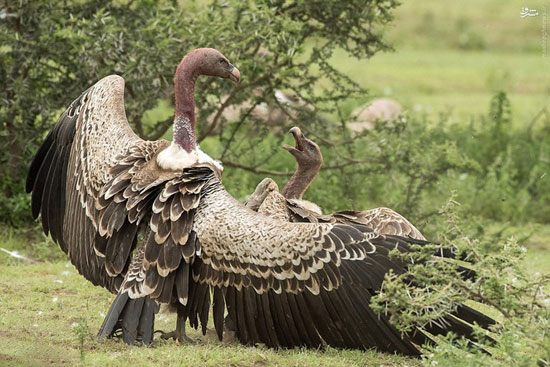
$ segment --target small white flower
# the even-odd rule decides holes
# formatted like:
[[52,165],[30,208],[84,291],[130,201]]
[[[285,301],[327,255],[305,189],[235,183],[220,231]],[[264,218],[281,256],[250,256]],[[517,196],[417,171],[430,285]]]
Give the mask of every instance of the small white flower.
[[41,311],[37,311],[37,315],[40,315],[38,316],[42,315],[43,312]]
[[68,270],[64,271],[61,273],[61,274],[65,276],[66,276],[70,275],[70,271],[66,271]]
[[59,297],[55,296],[52,298],[52,302],[54,303],[57,302],[58,298]]
[[59,279],[55,280],[54,282],[61,284],[63,283],[63,281]]
[[527,248],[523,246],[521,247],[521,251],[525,253],[526,251],[527,253]]
[[105,313],[104,312],[100,312],[99,314],[101,317],[105,317]]
[[33,324],[33,327],[38,327],[38,324]]
[[73,328],[79,325],[77,324],[79,323],[74,322],[70,325],[73,327]]

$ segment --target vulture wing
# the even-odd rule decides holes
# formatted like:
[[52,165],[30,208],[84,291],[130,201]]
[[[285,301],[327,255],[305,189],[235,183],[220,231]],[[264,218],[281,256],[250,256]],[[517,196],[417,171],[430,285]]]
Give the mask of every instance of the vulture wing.
[[[162,170],[157,163],[156,156],[171,143],[167,141],[144,141],[134,134],[128,124],[124,109],[124,80],[117,76],[110,76],[101,80],[85,92],[65,111],[40,148],[31,166],[27,181],[27,191],[32,191],[32,206],[34,218],[41,214],[43,227],[70,257],[72,262],[81,274],[96,285],[102,286],[113,292],[118,292],[127,272],[131,270],[125,283],[131,297],[151,294],[153,298],[169,302],[172,288],[163,286],[165,278],[172,282],[181,259],[189,260],[195,255],[194,240],[190,234],[194,212],[199,202],[199,194],[205,182],[202,173],[214,174],[209,167],[187,172]],[[141,234],[142,245],[132,261],[132,255]],[[170,227],[177,221],[178,227]]]
[[[101,80],[75,100],[63,114],[40,147],[31,164],[26,184],[27,193],[32,191],[32,213],[35,218],[41,213],[44,232],[52,237],[69,256],[79,272],[95,284],[115,292],[122,280],[121,274],[127,262],[123,257],[128,257],[135,239],[136,226],[119,218],[116,226],[109,229],[110,239],[103,230],[100,234],[99,213],[96,206],[101,188],[113,177],[109,169],[128,151],[129,147],[141,141],[132,131],[126,118],[124,106],[124,81],[120,76],[112,75]],[[117,257],[116,265],[107,257],[98,255],[93,248],[112,242],[112,258]],[[124,237],[115,245],[119,236]]]
[[[384,317],[373,317],[368,305],[371,297],[379,288],[387,271],[401,273],[406,265],[389,258],[388,250],[395,247],[402,251],[408,251],[408,245],[402,241],[424,244],[424,236],[403,217],[391,209],[381,208],[363,212],[347,211],[337,212],[330,215],[319,215],[303,207],[300,201],[284,198],[277,190],[268,193],[259,207],[258,212],[279,220],[290,222],[312,223],[321,226],[332,225],[331,243],[341,244],[330,256],[340,256],[340,261],[332,259],[320,270],[310,271],[320,285],[316,300],[302,303],[302,314],[292,313],[299,311],[291,308],[281,309],[276,302],[288,302],[288,297],[295,301],[301,297],[312,299],[312,290],[295,280],[286,279],[281,282],[289,294],[279,290],[279,284],[276,280],[277,289],[264,292],[252,284],[254,296],[240,301],[245,304],[255,297],[270,299],[262,302],[263,307],[271,307],[270,314],[277,316],[277,312],[283,312],[274,323],[286,321],[274,330],[293,328],[298,332],[299,325],[313,325],[322,340],[333,346],[356,347],[376,347],[383,350],[415,355],[410,343],[421,344],[432,341],[419,329],[402,339],[388,323]],[[495,323],[492,319],[465,305],[458,305],[456,311],[423,328],[433,334],[444,334],[451,331],[475,341],[471,324],[476,323],[486,328]],[[257,342],[258,332],[250,329],[258,325],[258,320],[250,324],[234,322],[240,317],[246,320],[249,316],[239,314],[239,298],[251,290],[244,287],[240,289],[225,291],[231,297],[226,299],[232,324],[245,331],[240,337],[242,341]],[[318,339],[297,339],[295,334],[276,333],[269,338],[265,337],[260,338],[263,343],[274,346],[282,345],[287,347],[301,345],[316,346],[308,343]],[[203,268],[210,260],[203,260],[195,269],[195,277],[200,278],[201,274],[213,274]],[[294,256],[287,269],[295,269],[295,274],[302,270],[300,261]],[[366,235],[366,239],[347,242],[351,237],[350,232],[356,231]],[[442,248],[435,255],[454,258],[454,252]],[[458,267],[459,272],[466,277],[472,277],[476,274],[467,268]],[[332,334],[322,327],[328,322],[332,326]],[[310,262],[317,258],[312,254],[306,254],[305,258]],[[361,255],[348,257],[349,249]],[[359,326],[368,324],[370,334]],[[311,242],[321,237],[312,233]],[[338,236],[334,239],[334,234],[341,234],[343,230],[347,234]],[[292,227],[281,230],[289,234]],[[344,299],[354,301],[350,304],[343,303]],[[253,305],[254,312],[258,312],[258,305]],[[335,283],[333,273],[340,282]],[[357,344],[350,344],[350,340],[355,340]],[[228,283],[218,285],[221,289]],[[399,343],[391,338],[397,336]],[[323,308],[322,302],[329,302]],[[307,318],[305,324],[300,318]],[[298,233],[305,233],[303,228]],[[350,318],[345,322],[345,316]],[[301,335],[306,335],[303,329]]]
[[349,210],[343,211],[338,211],[331,214],[321,215],[304,206],[303,201],[292,199],[286,199],[287,205],[290,215],[291,220],[297,222],[331,222],[347,224],[361,224],[369,227],[379,234],[402,236],[401,237],[425,240],[425,238],[418,229],[403,216],[389,208],[381,207],[365,211],[353,211]]
[[[319,347],[325,344],[337,347],[356,348],[377,347],[383,351],[419,354],[409,337],[404,339],[389,323],[387,319],[374,313],[369,306],[371,296],[379,290],[385,275],[388,271],[402,272],[405,265],[389,257],[388,252],[397,247],[402,251],[408,251],[408,245],[402,238],[379,235],[362,225],[347,225],[335,223],[292,223],[274,219],[245,208],[225,191],[220,182],[213,178],[205,187],[194,220],[193,229],[200,243],[201,253],[192,266],[192,289],[187,311],[192,327],[208,319],[210,296],[209,288],[213,289],[214,321],[218,334],[222,333],[224,309],[226,308],[237,326],[237,335],[242,343],[263,343],[271,347]],[[425,336],[418,331],[417,336],[424,341]]]
[[379,233],[394,235],[405,237],[425,240],[424,236],[420,232],[420,231],[403,216],[391,209],[383,207],[377,208],[365,211],[341,211],[333,213],[332,216],[337,222],[344,223],[352,222],[366,225],[372,228]]

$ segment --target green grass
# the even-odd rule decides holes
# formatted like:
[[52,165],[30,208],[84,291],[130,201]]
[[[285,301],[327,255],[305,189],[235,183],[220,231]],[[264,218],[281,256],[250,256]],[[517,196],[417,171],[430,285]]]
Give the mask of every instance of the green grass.
[[498,51],[464,51],[452,49],[443,49],[431,50],[404,48],[391,53],[378,54],[369,60],[359,60],[348,58],[342,53],[335,53],[334,63],[351,78],[370,91],[370,95],[351,104],[352,107],[365,102],[373,97],[383,96],[395,99],[411,112],[433,115],[444,113],[451,115],[451,121],[469,121],[472,115],[486,114],[491,98],[496,91],[503,90],[507,92],[513,107],[511,120],[518,125],[528,124],[540,110],[550,105],[550,73],[543,73],[550,65],[550,59],[543,59],[540,55],[528,53],[524,54]]
[[[0,307],[0,365],[5,366],[81,365],[85,366],[152,365],[159,366],[186,365],[242,367],[251,366],[421,366],[419,360],[370,351],[343,351],[332,349],[326,351],[294,350],[275,351],[260,347],[246,347],[229,340],[219,344],[211,328],[205,337],[191,329],[190,336],[200,339],[199,344],[183,346],[171,341],[164,341],[157,337],[152,348],[130,347],[115,340],[99,341],[94,337],[114,296],[101,288],[95,287],[85,280],[64,257],[56,245],[48,241],[47,247],[35,253],[29,245],[28,235],[1,227],[0,247],[17,251],[21,254],[34,259],[36,263],[26,263],[10,257],[5,252],[0,252],[0,264],[2,268]],[[550,226],[538,226],[525,245],[529,249],[524,266],[531,272],[550,272]],[[174,316],[162,312],[157,316],[156,329],[171,330],[175,325]],[[80,339],[73,329],[78,323],[87,327],[88,331],[84,336],[82,361]]]
[[[541,29],[542,23],[542,6],[549,6],[545,0],[535,0],[526,4],[513,0],[464,0],[459,2],[431,0],[413,1],[403,1],[401,6],[395,11],[395,21],[390,24],[388,31],[388,39],[398,47],[409,46],[428,49],[439,48],[449,48],[501,50],[536,53],[540,55]],[[531,18],[520,18],[520,12],[522,7],[539,10],[540,16]]]
[[[79,275],[71,265],[63,260],[53,263],[47,262],[36,264],[19,264],[14,262],[4,266],[0,286],[3,295],[0,299],[0,307],[3,311],[0,317],[0,366],[33,366],[56,365],[113,366],[126,365],[143,366],[147,365],[164,366],[180,365],[187,366],[356,366],[418,366],[420,361],[374,352],[328,350],[323,352],[302,350],[276,351],[260,347],[245,347],[232,342],[219,343],[210,330],[205,337],[192,330],[189,334],[193,337],[201,339],[198,345],[182,346],[172,341],[162,341],[157,337],[152,348],[130,347],[115,340],[97,341],[95,335],[114,296],[100,288],[92,285]],[[83,341],[84,363],[80,358],[80,343],[73,329],[78,322],[85,322],[90,332]],[[156,328],[169,330],[175,326],[175,319],[165,314],[157,315]]]
[[[542,108],[550,106],[550,45],[547,44],[547,56],[542,55],[542,5],[549,5],[540,0],[527,5],[512,1],[490,0],[479,1],[469,0],[458,2],[431,0],[419,1],[404,1],[395,11],[395,20],[387,27],[386,38],[396,51],[376,54],[371,60],[356,60],[340,52],[335,54],[333,60],[338,69],[369,90],[370,95],[349,103],[349,110],[377,96],[387,96],[398,101],[408,110],[436,116],[440,113],[452,113],[452,121],[469,121],[472,115],[486,113],[492,94],[501,90],[507,92],[513,107],[512,119],[516,125],[528,124]],[[540,16],[522,19],[519,14],[522,6],[539,10]]]

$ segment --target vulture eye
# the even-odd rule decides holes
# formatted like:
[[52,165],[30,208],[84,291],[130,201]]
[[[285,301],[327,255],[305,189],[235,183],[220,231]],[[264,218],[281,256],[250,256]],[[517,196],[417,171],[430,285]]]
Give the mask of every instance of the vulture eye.
[[221,64],[227,63],[227,61],[225,59],[221,58],[219,60],[220,65]]

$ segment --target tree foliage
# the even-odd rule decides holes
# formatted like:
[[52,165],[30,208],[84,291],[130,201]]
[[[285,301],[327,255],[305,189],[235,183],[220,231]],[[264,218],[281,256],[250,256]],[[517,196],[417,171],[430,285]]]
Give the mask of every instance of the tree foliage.
[[115,73],[126,78],[126,107],[129,121],[143,138],[156,139],[164,135],[172,125],[172,119],[143,124],[143,113],[155,106],[159,99],[173,100],[172,80],[176,65],[184,54],[195,47],[216,47],[228,56],[242,71],[244,81],[236,86],[210,79],[203,80],[197,89],[198,125],[201,139],[220,132],[223,145],[221,158],[228,161],[243,157],[234,163],[250,167],[249,155],[242,152],[253,150],[255,139],[245,139],[247,144],[234,140],[236,130],[249,130],[257,124],[244,110],[237,126],[229,128],[222,111],[245,100],[252,105],[277,103],[274,89],[282,89],[302,98],[312,116],[319,110],[333,110],[338,101],[361,89],[331,66],[330,58],[334,49],[339,48],[357,57],[366,58],[387,47],[380,38],[382,26],[391,20],[391,9],[397,5],[395,0],[298,1],[260,0],[242,2],[237,0],[221,1],[217,0],[180,5],[176,1],[124,0],[86,0],[54,2],[41,0],[4,1],[0,6],[0,79],[3,86],[0,109],[0,145],[6,148],[0,153],[2,193],[12,200],[11,205],[26,205],[25,199],[18,198],[29,161],[38,144],[59,115],[81,92],[104,76]]
[[[184,54],[195,47],[215,47],[223,51],[241,70],[244,79],[237,85],[210,78],[200,79],[197,89],[197,126],[202,148],[225,164],[224,182],[234,195],[242,200],[266,174],[283,184],[296,165],[291,156],[279,148],[290,126],[297,125],[321,146],[326,161],[320,175],[306,194],[306,198],[317,202],[325,211],[390,206],[421,226],[433,220],[451,190],[456,190],[460,201],[475,215],[501,220],[550,222],[549,113],[544,111],[525,129],[512,128],[510,103],[504,91],[496,94],[485,116],[472,117],[472,123],[451,124],[445,115],[438,121],[406,114],[393,124],[379,124],[374,131],[356,134],[346,128],[352,96],[365,92],[346,75],[331,66],[331,57],[337,49],[359,58],[365,58],[388,48],[380,37],[390,19],[394,1],[242,1],[230,0],[179,4],[173,1],[119,0],[108,1],[86,0],[59,2],[21,0],[0,4],[0,79],[3,85],[0,109],[0,145],[6,148],[0,152],[0,190],[7,199],[0,202],[0,219],[15,224],[30,222],[29,196],[23,192],[23,181],[32,155],[47,131],[66,107],[86,88],[107,74],[118,73],[126,79],[126,107],[129,120],[140,136],[150,140],[169,135],[172,117],[143,118],[161,101],[169,106],[173,100],[172,79],[175,67]],[[270,122],[254,111],[274,109],[280,117]],[[294,100],[288,103],[276,96],[283,90]]]

